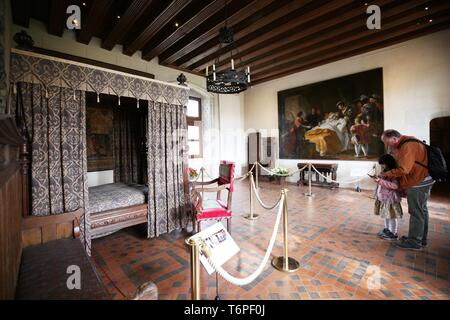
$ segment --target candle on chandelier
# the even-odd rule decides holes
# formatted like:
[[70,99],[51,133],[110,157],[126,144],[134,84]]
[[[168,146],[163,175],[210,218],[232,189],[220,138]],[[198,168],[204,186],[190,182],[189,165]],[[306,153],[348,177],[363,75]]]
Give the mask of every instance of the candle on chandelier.
[[208,66],[206,66],[206,76],[208,76]]
[[231,69],[234,70],[234,59],[231,59]]

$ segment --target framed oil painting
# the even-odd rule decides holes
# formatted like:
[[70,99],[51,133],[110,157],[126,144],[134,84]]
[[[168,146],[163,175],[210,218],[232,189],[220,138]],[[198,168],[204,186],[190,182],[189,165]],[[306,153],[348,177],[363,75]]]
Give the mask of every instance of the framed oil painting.
[[383,77],[382,68],[371,70],[328,80],[278,92],[278,115],[280,138],[280,159],[326,159],[349,160],[373,160],[378,158],[385,150],[380,138],[384,129],[383,98]]
[[87,163],[88,171],[97,171],[112,170],[114,169],[113,146],[113,112],[110,108],[94,107],[86,107],[87,114],[86,118],[87,122],[86,130],[87,150]]

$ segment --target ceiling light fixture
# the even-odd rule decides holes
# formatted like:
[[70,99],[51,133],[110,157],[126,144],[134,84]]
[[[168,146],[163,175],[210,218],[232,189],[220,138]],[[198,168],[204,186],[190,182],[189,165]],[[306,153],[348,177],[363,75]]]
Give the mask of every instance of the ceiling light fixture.
[[[248,66],[243,70],[236,70],[231,49],[230,66],[232,67],[228,70],[220,72],[216,70],[216,64],[218,61],[212,65],[212,73],[207,65],[206,69],[207,91],[222,94],[232,94],[244,91],[248,88],[250,81],[250,67]],[[233,35],[233,30],[226,26],[220,29],[219,40],[220,41],[219,48],[226,44],[230,45],[234,42]]]

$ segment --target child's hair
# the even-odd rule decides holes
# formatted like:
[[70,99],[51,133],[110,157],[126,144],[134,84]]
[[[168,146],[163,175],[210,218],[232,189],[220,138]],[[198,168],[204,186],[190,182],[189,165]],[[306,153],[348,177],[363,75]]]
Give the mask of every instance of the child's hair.
[[378,163],[381,165],[385,165],[385,167],[384,171],[388,171],[394,169],[395,169],[398,167],[396,162],[393,156],[389,154],[384,154],[378,159]]

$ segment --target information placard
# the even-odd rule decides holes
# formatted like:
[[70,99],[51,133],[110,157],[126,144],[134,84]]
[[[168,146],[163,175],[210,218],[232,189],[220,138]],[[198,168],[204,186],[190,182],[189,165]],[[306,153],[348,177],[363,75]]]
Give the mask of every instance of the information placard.
[[[232,238],[225,228],[222,223],[219,222],[205,229],[191,237],[191,239],[198,239],[199,244],[203,241],[209,249],[217,264],[221,266],[222,265],[236,254],[239,252],[240,248]],[[208,273],[208,274],[212,274],[214,272],[214,268],[210,264],[206,258],[200,250],[200,260],[203,265]]]

